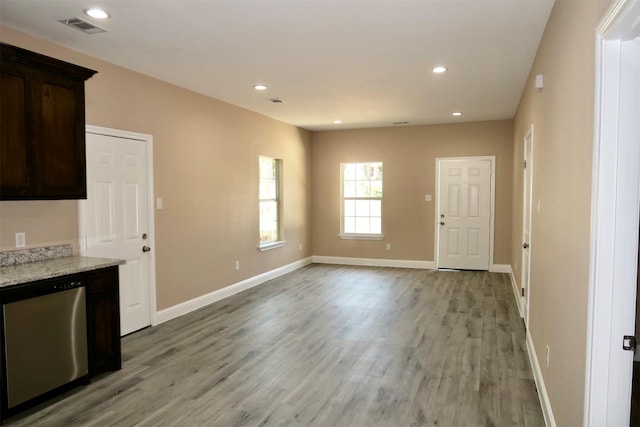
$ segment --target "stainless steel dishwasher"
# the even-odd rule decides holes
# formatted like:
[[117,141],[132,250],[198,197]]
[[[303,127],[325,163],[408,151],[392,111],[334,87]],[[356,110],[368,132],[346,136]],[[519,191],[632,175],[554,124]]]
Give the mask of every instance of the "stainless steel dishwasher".
[[86,376],[88,372],[86,307],[84,275],[57,278],[14,287],[2,291],[2,300],[4,336],[4,354],[6,382],[6,409],[11,409]]

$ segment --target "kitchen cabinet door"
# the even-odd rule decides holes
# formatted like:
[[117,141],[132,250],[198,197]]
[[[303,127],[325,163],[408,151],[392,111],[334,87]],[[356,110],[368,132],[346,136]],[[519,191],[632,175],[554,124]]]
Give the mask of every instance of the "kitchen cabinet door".
[[34,152],[35,180],[34,185],[36,193],[46,198],[86,198],[85,130],[84,93],[84,82],[70,79],[56,74],[40,70],[33,75],[33,102],[32,106],[35,118],[34,133],[34,141],[37,141]]
[[89,375],[94,376],[103,372],[121,369],[121,353],[119,307],[119,295],[118,266],[105,269],[96,270],[87,273],[87,318]]
[[0,192],[3,196],[14,197],[21,197],[27,194],[30,180],[28,160],[31,155],[27,152],[31,150],[29,131],[27,124],[29,120],[27,108],[29,104],[30,94],[26,92],[29,85],[27,81],[30,77],[30,73],[22,67],[16,64],[9,63],[2,66],[0,93],[0,149],[0,181],[1,185]]

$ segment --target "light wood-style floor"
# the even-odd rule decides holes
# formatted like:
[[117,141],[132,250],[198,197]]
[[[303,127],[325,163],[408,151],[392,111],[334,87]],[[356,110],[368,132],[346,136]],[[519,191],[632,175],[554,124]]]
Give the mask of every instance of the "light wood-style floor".
[[391,426],[544,426],[544,422],[526,353],[524,326],[518,315],[508,275],[483,272],[454,272],[402,269],[312,265],[175,320],[123,338],[123,369],[68,393],[62,398],[9,420],[8,425],[51,426]]

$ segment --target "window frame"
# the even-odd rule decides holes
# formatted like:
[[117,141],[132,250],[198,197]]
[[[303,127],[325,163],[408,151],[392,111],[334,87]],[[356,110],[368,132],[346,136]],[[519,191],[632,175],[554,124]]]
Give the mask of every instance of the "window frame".
[[[286,242],[283,238],[283,217],[282,176],[283,163],[282,159],[264,155],[259,155],[258,164],[258,225],[259,237],[258,250],[264,251],[284,246]],[[262,226],[263,222],[261,206],[262,202],[275,202],[277,211],[276,216],[276,236],[275,240],[262,241],[262,234],[263,230]],[[275,198],[261,198],[262,177],[261,170],[262,159],[267,159],[274,162],[275,192]]]
[[[340,232],[339,236],[341,239],[364,240],[381,240],[384,238],[382,222],[383,215],[384,183],[384,161],[359,161],[355,162],[340,162]],[[366,164],[371,165],[376,164],[380,164],[383,170],[381,182],[382,184],[382,197],[345,197],[344,191],[345,181],[344,173],[347,165],[353,165],[357,168],[357,165],[364,165]],[[345,200],[380,200],[380,233],[349,233],[345,232]],[[370,214],[368,218],[372,218]]]

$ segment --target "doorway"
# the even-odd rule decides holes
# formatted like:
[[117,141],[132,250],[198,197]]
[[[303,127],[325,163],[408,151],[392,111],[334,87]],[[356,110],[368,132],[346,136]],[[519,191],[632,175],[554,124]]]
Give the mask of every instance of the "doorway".
[[585,426],[629,425],[630,417],[633,360],[633,352],[622,347],[630,342],[623,337],[634,335],[638,260],[638,236],[640,201],[640,126],[640,78],[640,29],[637,19],[640,14],[640,1],[621,0],[614,3],[601,22],[596,35],[596,112],[593,163],[592,215],[587,344],[587,360],[585,396]]
[[436,239],[437,268],[477,270],[489,270],[492,260],[493,244],[494,176],[492,172],[494,169],[495,157],[471,157],[467,158],[442,158],[436,159],[437,202]]
[[127,263],[119,266],[119,276],[121,335],[125,335],[151,325],[155,307],[155,264],[153,239],[154,229],[152,196],[153,192],[151,136],[91,126],[87,126],[86,140],[87,156],[87,199],[79,202],[80,250],[83,256],[125,259]]

